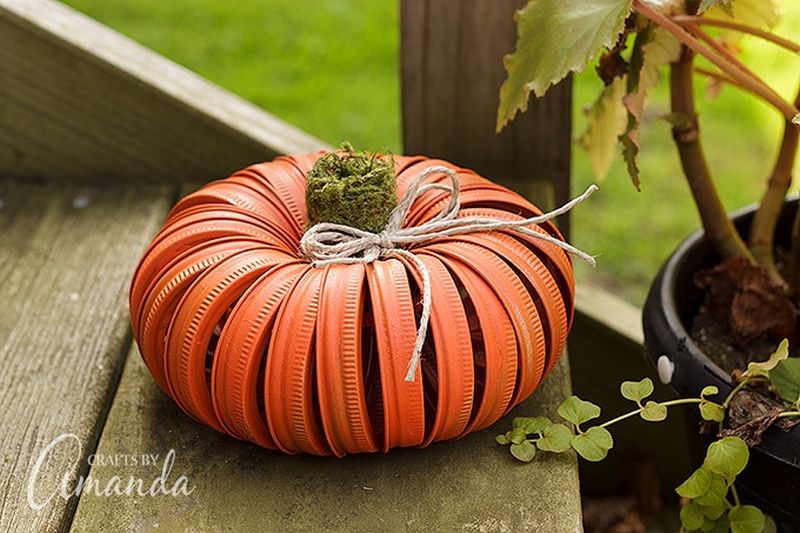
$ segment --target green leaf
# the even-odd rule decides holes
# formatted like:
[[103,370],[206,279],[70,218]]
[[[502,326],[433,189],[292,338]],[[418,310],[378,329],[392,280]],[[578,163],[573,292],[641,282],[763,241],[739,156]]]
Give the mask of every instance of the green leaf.
[[783,400],[792,404],[796,404],[800,403],[800,358],[795,358],[782,359],[769,373],[769,378],[775,390]]
[[510,448],[512,455],[517,459],[523,462],[530,462],[534,457],[536,453],[536,448],[531,442],[527,440],[517,444],[512,444]]
[[765,515],[765,523],[763,533],[777,533],[777,525],[774,519],[769,515]]
[[709,385],[704,387],[701,391],[700,396],[703,400],[710,396],[713,396],[719,393],[719,391],[718,387],[711,385]]
[[653,401],[648,401],[641,410],[640,417],[647,421],[654,422],[662,421],[667,418],[668,411],[667,407],[660,403]]
[[743,471],[746,466],[749,459],[749,449],[742,439],[732,436],[723,438],[711,444],[708,449],[704,464],[708,469],[715,473],[728,477],[736,476]]
[[586,460],[594,462],[600,461],[606,457],[608,452],[613,446],[613,439],[610,433],[606,429],[595,426],[588,429],[585,433],[576,435],[572,439],[571,445],[574,450]]
[[512,427],[521,429],[528,435],[535,433],[541,433],[546,428],[552,425],[552,422],[546,417],[541,416],[537,417],[515,417],[512,423]]
[[526,437],[525,433],[522,429],[518,428],[514,428],[509,432],[506,435],[511,442],[515,444],[519,444],[525,441]]
[[[718,4],[707,12],[708,18],[718,18],[735,21],[760,28],[772,28],[780,21],[781,15],[781,8],[779,4],[776,0],[738,0],[732,1],[715,2]],[[734,32],[723,32],[723,38],[727,41],[729,37],[738,40],[739,36],[735,36]],[[726,6],[725,3],[730,3],[730,6]]]
[[616,78],[610,86],[605,87],[591,107],[584,110],[587,121],[586,127],[577,140],[577,144],[587,152],[591,168],[596,178],[601,181],[606,177],[611,164],[616,156],[618,136],[625,132],[626,122],[626,113],[622,99],[624,95],[625,78]]
[[730,530],[734,533],[760,533],[764,530],[765,518],[763,514],[757,507],[750,505],[739,505],[731,509],[728,514],[728,518],[730,522]]
[[707,519],[716,520],[720,518],[727,509],[727,504],[723,501],[724,502],[712,505],[700,505],[698,504],[701,512]]
[[654,390],[654,386],[652,380],[648,378],[645,378],[638,382],[628,381],[623,382],[620,387],[620,391],[622,396],[627,399],[635,402],[638,404],[652,394]]
[[566,426],[562,424],[553,424],[543,430],[542,437],[535,443],[540,450],[559,453],[563,452],[570,448],[573,435],[572,431]]
[[[517,113],[527,109],[529,92],[533,91],[538,96],[543,95],[552,84],[559,81],[571,72],[584,70],[590,60],[604,48],[612,45],[623,30],[625,19],[631,11],[632,0],[530,0],[525,7],[515,13],[518,37],[515,52],[503,58],[508,77],[501,86],[497,120],[497,131],[501,130]],[[570,42],[565,46],[567,36]]]
[[576,425],[581,424],[585,422],[599,417],[601,413],[600,407],[590,402],[583,400],[573,395],[563,401],[560,405],[557,410],[558,415],[564,419]]
[[624,133],[618,137],[623,147],[623,155],[629,175],[635,187],[640,190],[638,159],[640,147],[640,125],[649,92],[653,88],[659,83],[661,68],[679,59],[681,44],[672,34],[662,28],[649,25],[637,34],[630,57],[630,71],[627,78],[627,93],[622,100],[627,113],[627,125]]
[[506,445],[511,443],[510,439],[504,434],[500,434],[495,437],[495,441],[499,444],[502,445]]
[[724,409],[719,405],[715,403],[711,402],[702,402],[699,406],[701,417],[705,420],[709,421],[720,422],[724,420],[725,414]]
[[730,11],[731,1],[733,0],[702,0],[702,1],[698,9],[698,13],[701,14],[719,5],[720,6]]
[[704,507],[711,507],[720,505],[724,505],[726,496],[728,491],[728,487],[723,477],[718,475],[712,475],[712,477],[707,491],[693,500],[698,504]]
[[709,488],[713,477],[711,472],[702,466],[692,473],[693,474],[674,490],[682,497],[693,499],[705,494]]
[[685,506],[680,511],[680,519],[684,528],[691,531],[699,529],[703,524],[705,520],[704,516],[700,511],[698,505],[692,502]]
[[769,357],[765,362],[753,362],[749,363],[746,371],[742,374],[742,378],[761,376],[768,377],[770,371],[774,369],[781,361],[787,359],[789,355],[789,344],[788,339],[784,339],[773,353]]

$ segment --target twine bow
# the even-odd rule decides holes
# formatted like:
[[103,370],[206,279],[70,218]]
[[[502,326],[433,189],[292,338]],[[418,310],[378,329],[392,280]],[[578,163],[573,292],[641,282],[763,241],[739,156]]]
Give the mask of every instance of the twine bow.
[[[569,244],[550,235],[534,231],[526,226],[540,224],[566,213],[593,194],[598,188],[592,184],[584,193],[558,208],[547,213],[523,220],[509,221],[486,217],[458,217],[460,209],[460,184],[455,171],[444,166],[432,166],[427,168],[414,179],[391,214],[383,231],[375,233],[341,224],[319,223],[307,230],[300,241],[301,252],[311,261],[312,268],[333,264],[345,264],[370,263],[380,258],[393,255],[405,257],[415,265],[422,278],[422,311],[414,347],[409,363],[405,381],[413,381],[421,358],[422,349],[427,333],[431,310],[431,283],[428,268],[416,255],[407,250],[407,246],[449,236],[488,231],[509,230],[549,242],[582,259],[594,267],[596,263],[594,258]],[[417,226],[402,227],[414,201],[430,190],[442,190],[449,194],[448,203],[435,217]],[[450,184],[438,183],[423,184],[426,178],[435,173],[445,173],[450,179]]]

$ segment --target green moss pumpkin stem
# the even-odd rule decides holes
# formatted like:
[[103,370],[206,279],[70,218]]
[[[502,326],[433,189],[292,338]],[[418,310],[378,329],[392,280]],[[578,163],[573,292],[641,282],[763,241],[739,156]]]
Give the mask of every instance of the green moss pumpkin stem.
[[685,123],[673,127],[673,137],[679,152],[682,167],[701,217],[706,236],[724,258],[744,257],[754,263],[753,256],[735,229],[725,210],[711,177],[700,141],[698,120],[695,108],[692,76],[693,68],[694,52],[684,45],[679,61],[670,66],[670,91],[672,112],[687,119]]
[[359,151],[355,151],[349,143],[343,143],[341,151],[328,153],[319,158],[307,175],[306,200],[309,223],[309,227],[322,222],[341,224],[376,233],[384,229],[390,214],[397,204],[395,164],[392,156]]
[[[784,131],[778,154],[772,171],[767,183],[767,188],[755,214],[749,237],[749,245],[757,261],[767,268],[772,278],[786,288],[787,284],[780,274],[775,264],[773,252],[774,246],[774,235],[777,222],[786,195],[791,183],[793,167],[800,137],[800,127],[787,119],[784,126]],[[793,105],[800,106],[800,87]]]

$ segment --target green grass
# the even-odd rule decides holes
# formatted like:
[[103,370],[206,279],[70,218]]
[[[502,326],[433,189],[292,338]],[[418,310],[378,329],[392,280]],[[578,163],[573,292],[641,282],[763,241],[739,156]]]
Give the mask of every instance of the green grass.
[[[69,0],[65,2],[292,123],[332,143],[350,139],[358,148],[400,151],[399,42],[398,0],[308,0],[301,3],[291,0],[240,0],[228,3],[211,0],[185,0],[179,3],[160,0]],[[698,219],[680,169],[667,124],[657,118],[667,110],[667,93],[662,89],[654,95],[643,133],[642,192],[637,192],[629,182],[620,163],[615,165],[596,196],[574,212],[574,243],[599,256],[599,268],[593,272],[579,266],[579,274],[608,287],[633,302],[642,303],[650,279],[675,245],[698,226]],[[779,136],[781,120],[773,110],[732,88],[725,88],[715,103],[699,105],[707,153],[726,206],[732,209],[755,201],[761,193]],[[798,75],[798,61],[766,44],[749,38],[745,43],[745,59],[789,95]],[[595,75],[590,71],[575,79],[575,135],[584,127],[580,107],[590,102],[600,87]],[[577,148],[573,160],[573,181],[576,192],[594,181],[585,155]],[[800,7],[792,0],[782,1],[788,13],[778,32],[799,39]],[[704,92],[704,85],[698,82],[698,93]]]

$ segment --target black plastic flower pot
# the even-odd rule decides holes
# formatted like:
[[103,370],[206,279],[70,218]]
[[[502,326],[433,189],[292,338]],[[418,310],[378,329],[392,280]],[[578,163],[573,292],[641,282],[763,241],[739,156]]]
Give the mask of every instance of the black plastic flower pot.
[[[698,231],[683,242],[666,262],[652,284],[644,307],[643,320],[646,350],[657,369],[660,378],[682,396],[697,396],[705,385],[716,385],[720,390],[720,396],[724,397],[732,388],[731,378],[697,346],[688,333],[691,322],[702,302],[703,294],[694,284],[693,275],[698,271],[712,267],[720,262],[720,258],[703,237],[702,231]],[[785,531],[800,532],[800,425],[787,433],[777,429],[771,429],[766,432],[760,445],[751,450],[750,464],[737,482],[737,486],[748,499],[774,518]],[[779,245],[788,245],[792,225],[799,201],[795,198],[785,203],[778,224],[776,240]],[[738,231],[746,236],[755,207],[750,207],[734,213],[734,221]],[[698,434],[695,439],[698,449],[708,443],[708,438]]]

